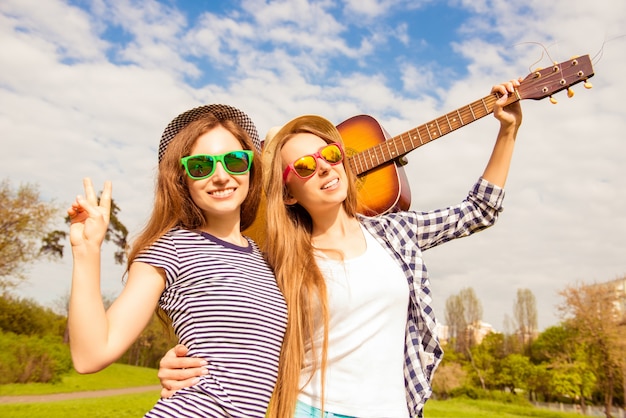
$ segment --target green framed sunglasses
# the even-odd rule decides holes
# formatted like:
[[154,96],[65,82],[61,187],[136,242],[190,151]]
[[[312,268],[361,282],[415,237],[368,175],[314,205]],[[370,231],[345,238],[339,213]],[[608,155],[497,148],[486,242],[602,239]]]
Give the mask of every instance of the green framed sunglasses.
[[239,175],[247,173],[251,167],[254,153],[250,150],[237,150],[218,155],[194,155],[181,158],[181,163],[189,177],[194,180],[201,180],[209,177],[214,174],[218,162],[221,162],[222,166],[226,172],[232,175]]

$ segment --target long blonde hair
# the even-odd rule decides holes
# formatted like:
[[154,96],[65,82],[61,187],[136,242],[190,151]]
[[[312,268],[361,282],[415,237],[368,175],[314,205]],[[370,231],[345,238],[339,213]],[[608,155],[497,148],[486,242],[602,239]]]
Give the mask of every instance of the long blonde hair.
[[262,160],[260,155],[249,136],[243,128],[230,119],[221,120],[211,113],[207,113],[200,118],[188,124],[172,139],[160,160],[155,191],[154,205],[151,216],[129,252],[127,269],[129,268],[137,254],[152,244],[169,230],[176,226],[190,230],[200,228],[206,224],[205,215],[192,199],[187,184],[187,175],[180,162],[181,158],[190,154],[199,137],[220,125],[232,133],[241,144],[243,149],[254,150],[253,163],[250,172],[250,185],[248,194],[241,206],[240,230],[244,230],[252,224],[256,216],[260,202],[262,190]]
[[[312,347],[315,365],[321,357],[322,395],[322,403],[324,396],[324,386],[328,339],[328,325],[329,317],[325,279],[316,263],[311,239],[312,221],[307,211],[298,204],[287,206],[284,200],[287,196],[287,189],[283,181],[283,166],[280,153],[281,148],[296,133],[312,133],[328,143],[336,142],[343,144],[341,136],[333,124],[318,116],[309,115],[299,117],[284,125],[265,147],[263,154],[266,168],[264,185],[267,202],[267,235],[265,250],[269,264],[274,270],[278,285],[286,300],[289,314],[287,327],[282,347],[277,384],[268,409],[268,417],[277,418],[293,418],[298,394],[300,390],[300,376],[304,361],[306,344],[310,342],[315,330],[316,320],[321,320],[323,327],[323,341],[321,349],[321,356],[318,356],[319,347]],[[357,203],[356,176],[345,160],[343,161],[348,180],[348,193],[343,205],[348,215],[356,217]]]

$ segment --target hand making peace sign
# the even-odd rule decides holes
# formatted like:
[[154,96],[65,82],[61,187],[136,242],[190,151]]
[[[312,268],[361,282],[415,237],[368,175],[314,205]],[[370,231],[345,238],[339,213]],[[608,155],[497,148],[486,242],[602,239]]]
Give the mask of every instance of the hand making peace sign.
[[78,195],[76,200],[67,211],[71,221],[70,230],[70,241],[74,251],[81,247],[96,246],[100,247],[105,237],[108,227],[110,217],[112,185],[110,181],[106,181],[99,202],[94,190],[92,182],[90,178],[84,178],[83,181],[85,196]]

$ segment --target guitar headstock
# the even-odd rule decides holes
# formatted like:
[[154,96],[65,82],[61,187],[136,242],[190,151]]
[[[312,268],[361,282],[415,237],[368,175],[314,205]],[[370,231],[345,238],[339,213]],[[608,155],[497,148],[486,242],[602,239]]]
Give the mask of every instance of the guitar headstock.
[[554,65],[548,68],[540,69],[530,74],[524,78],[518,90],[521,99],[532,99],[537,100],[545,98],[578,83],[583,82],[594,75],[593,68],[589,55],[583,55]]

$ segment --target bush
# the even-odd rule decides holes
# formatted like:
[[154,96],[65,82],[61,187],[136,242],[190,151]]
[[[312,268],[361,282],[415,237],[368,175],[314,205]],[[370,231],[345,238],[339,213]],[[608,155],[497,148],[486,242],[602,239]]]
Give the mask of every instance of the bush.
[[454,389],[450,394],[451,397],[456,398],[467,398],[475,400],[489,400],[498,402],[525,406],[526,405],[532,405],[524,396],[517,395],[509,392],[484,390],[473,386],[464,385],[464,386]]
[[47,335],[43,337],[36,336],[20,335],[9,332],[0,332],[0,384],[15,383],[29,383],[33,382],[46,383],[56,383],[72,368],[72,364],[69,349],[63,342],[61,337]]
[[50,309],[41,306],[32,300],[19,298],[8,294],[0,295],[0,331],[22,334],[43,336],[48,334],[62,336],[65,330],[65,318],[55,313]]
[[462,365],[458,363],[448,361],[441,364],[434,375],[432,381],[433,396],[438,399],[446,399],[452,396],[453,391],[458,389],[464,386],[467,379],[467,373],[462,369]]

